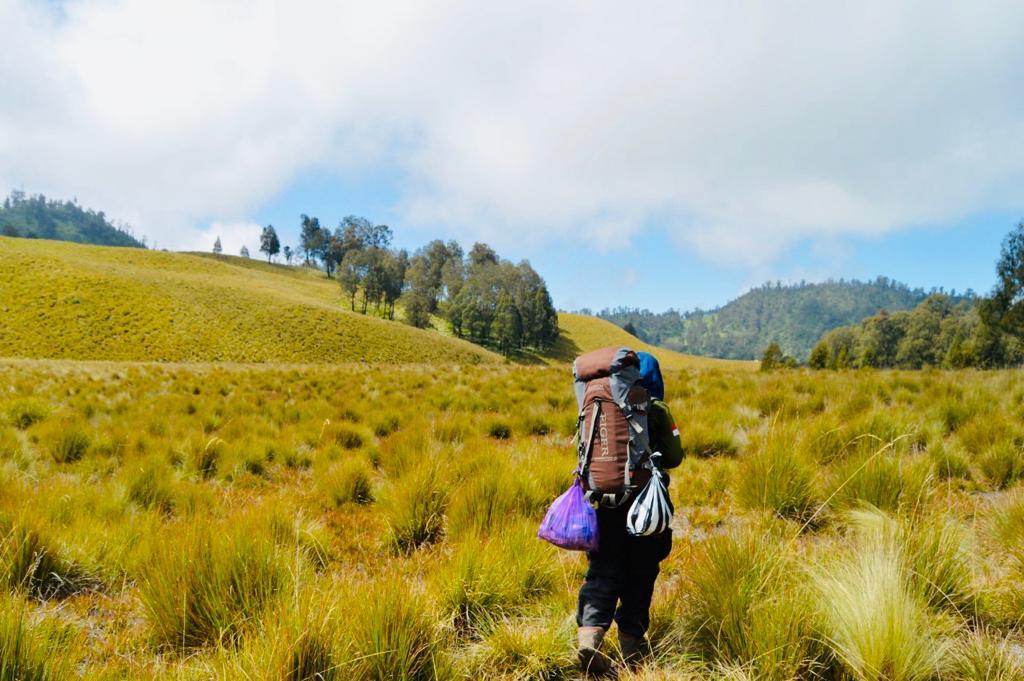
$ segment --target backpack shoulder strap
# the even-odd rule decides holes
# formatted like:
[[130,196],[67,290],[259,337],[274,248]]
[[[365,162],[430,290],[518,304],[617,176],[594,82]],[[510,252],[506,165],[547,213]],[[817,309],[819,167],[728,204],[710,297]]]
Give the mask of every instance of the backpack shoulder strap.
[[[591,424],[585,438],[581,437],[579,445],[579,467],[580,475],[585,477],[589,466],[590,456],[592,450],[594,437],[596,433],[598,420],[600,413],[600,401],[594,400],[591,412]],[[580,415],[581,427],[585,424],[585,409]]]

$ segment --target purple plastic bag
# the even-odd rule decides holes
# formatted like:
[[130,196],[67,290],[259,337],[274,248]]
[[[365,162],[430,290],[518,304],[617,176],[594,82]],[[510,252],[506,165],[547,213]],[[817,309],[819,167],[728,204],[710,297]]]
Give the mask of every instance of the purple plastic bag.
[[538,537],[547,541],[558,547],[569,550],[596,551],[598,547],[598,529],[596,513],[593,507],[585,500],[581,483],[578,477],[569,489],[555,500],[548,510],[538,532]]

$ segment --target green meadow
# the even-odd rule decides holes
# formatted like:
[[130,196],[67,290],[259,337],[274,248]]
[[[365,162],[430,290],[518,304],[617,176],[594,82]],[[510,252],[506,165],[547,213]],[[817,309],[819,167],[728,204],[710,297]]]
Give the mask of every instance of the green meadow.
[[[570,482],[575,409],[567,366],[221,365],[4,360],[0,370],[0,679],[576,679],[572,611],[586,561],[534,538],[546,505]],[[1016,372],[751,372],[745,367],[700,367],[667,371],[668,400],[680,425],[687,458],[671,479],[676,508],[675,546],[658,583],[651,633],[657,657],[631,679],[1018,679],[1024,672],[1019,633],[1024,603],[1024,457],[1024,388]]]

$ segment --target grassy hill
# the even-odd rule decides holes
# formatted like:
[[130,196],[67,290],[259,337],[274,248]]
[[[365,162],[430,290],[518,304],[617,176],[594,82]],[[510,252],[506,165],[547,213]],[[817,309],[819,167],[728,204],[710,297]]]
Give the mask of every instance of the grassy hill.
[[[202,253],[172,253],[120,248],[105,248],[52,241],[0,238],[0,312],[5,320],[0,329],[0,356],[15,357],[127,361],[328,363],[351,361],[398,363],[471,363],[503,361],[498,355],[465,341],[431,330],[418,330],[404,324],[349,312],[338,285],[317,270],[272,264],[257,260]],[[548,365],[569,362],[580,352],[619,343],[657,352],[667,369],[709,366],[709,360],[652,348],[610,323],[593,317],[568,314],[560,316],[561,339],[548,355],[527,359]]]
[[548,363],[570,362],[580,353],[611,345],[621,345],[649,352],[657,356],[662,367],[666,369],[687,369],[716,367],[725,368],[755,368],[757,363],[695,356],[651,345],[629,334],[611,322],[593,316],[567,313],[559,313],[560,338],[548,356],[544,358]]
[[358,361],[401,363],[424,362],[476,363],[501,361],[496,355],[467,342],[346,311],[337,285],[314,272],[229,257],[217,258],[123,248],[106,248],[43,240],[0,238],[0,308],[5,322],[0,326],[0,356],[102,360],[273,362],[325,362]]

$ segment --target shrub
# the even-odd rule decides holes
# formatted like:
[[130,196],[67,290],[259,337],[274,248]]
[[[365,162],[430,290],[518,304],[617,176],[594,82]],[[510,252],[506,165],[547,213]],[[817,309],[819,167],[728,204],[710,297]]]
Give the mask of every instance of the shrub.
[[140,585],[140,593],[155,639],[160,645],[172,648],[192,649],[212,644],[233,642],[252,619],[258,617],[272,598],[284,584],[287,572],[275,546],[264,530],[244,524],[211,527],[207,522],[189,525],[179,525],[155,538],[151,556],[144,569]]
[[383,511],[389,530],[389,543],[396,552],[408,553],[424,545],[434,543],[442,537],[444,530],[444,516],[448,501],[448,495],[435,462],[423,462],[418,467],[390,485]]
[[346,668],[346,678],[356,678],[368,681],[434,681],[445,661],[440,657],[436,630],[429,614],[422,607],[423,599],[417,594],[411,592],[407,582],[394,580],[372,583],[354,596],[354,602],[361,604],[351,613],[350,630],[352,657]]
[[76,426],[69,426],[61,430],[51,449],[51,455],[55,462],[63,464],[76,462],[84,457],[90,447],[90,437],[84,430]]
[[371,476],[372,470],[368,461],[360,457],[352,457],[332,465],[318,477],[318,484],[321,494],[327,498],[334,506],[338,507],[348,503],[364,504],[371,503],[374,499]]

